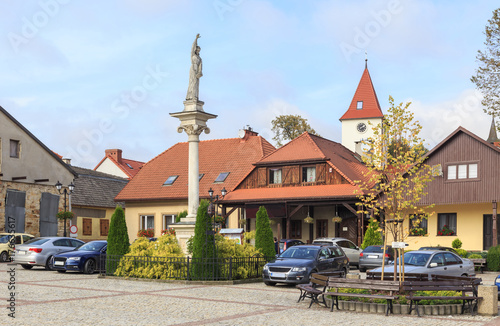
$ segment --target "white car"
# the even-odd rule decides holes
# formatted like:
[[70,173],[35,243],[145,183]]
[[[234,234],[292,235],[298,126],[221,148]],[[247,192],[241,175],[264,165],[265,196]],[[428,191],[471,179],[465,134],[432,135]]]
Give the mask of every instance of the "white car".
[[359,247],[349,240],[344,238],[319,238],[314,240],[313,239],[313,244],[322,244],[330,246],[336,245],[340,246],[345,253],[349,260],[349,266],[359,266],[359,258],[362,251]]
[[[404,273],[416,273],[453,276],[463,276],[474,277],[475,275],[474,263],[468,259],[462,258],[452,252],[446,251],[416,250],[418,251],[411,251],[404,254]],[[384,271],[390,273],[394,272],[394,264],[385,266]],[[382,272],[382,267],[371,270],[373,272]],[[398,259],[394,262],[398,267],[398,272],[399,270]]]

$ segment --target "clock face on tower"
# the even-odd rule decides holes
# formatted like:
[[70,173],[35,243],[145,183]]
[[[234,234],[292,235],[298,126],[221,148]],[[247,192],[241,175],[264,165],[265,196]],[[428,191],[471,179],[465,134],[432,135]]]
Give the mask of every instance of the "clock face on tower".
[[364,133],[366,131],[367,127],[365,123],[361,123],[357,124],[357,128],[356,126],[358,132],[360,133]]

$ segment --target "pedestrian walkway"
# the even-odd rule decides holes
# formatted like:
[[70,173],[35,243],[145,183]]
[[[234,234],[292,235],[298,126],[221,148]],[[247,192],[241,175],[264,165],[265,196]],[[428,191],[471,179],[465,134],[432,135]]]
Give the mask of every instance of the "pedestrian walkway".
[[[0,325],[187,325],[372,325],[402,325],[406,326],[419,325],[475,325],[500,325],[500,317],[493,317],[462,315],[429,317],[401,316],[389,316],[374,314],[334,311],[317,306],[308,309],[308,302],[297,303],[298,291],[292,286],[282,286],[269,287],[261,283],[217,286],[193,284],[166,283],[147,281],[137,281],[109,278],[99,278],[95,275],[49,272],[42,269],[25,270],[16,265],[13,283],[7,270],[13,266],[3,263],[0,267],[0,299],[3,303],[0,312]],[[15,284],[15,319],[8,316],[9,282]]]

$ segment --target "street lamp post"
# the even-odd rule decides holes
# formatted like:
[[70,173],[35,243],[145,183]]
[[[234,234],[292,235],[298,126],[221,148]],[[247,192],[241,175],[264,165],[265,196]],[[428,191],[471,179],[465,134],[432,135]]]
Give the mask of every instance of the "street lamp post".
[[[216,232],[215,227],[216,225],[215,220],[216,206],[214,206],[218,203],[219,199],[223,199],[227,193],[227,191],[224,187],[221,191],[221,198],[218,197],[220,196],[216,194],[214,198],[214,192],[212,188],[209,189],[208,194],[209,192],[210,201],[209,205],[207,209],[207,212],[210,217],[212,221],[211,225],[208,231],[210,231],[210,234],[215,235]],[[215,237],[214,240],[215,242]]]
[[[55,186],[56,186],[56,188],[60,194],[64,194],[64,212],[66,212],[67,206],[67,200],[66,198],[72,194],[75,187],[73,183],[71,182],[68,186],[69,190],[69,192],[67,188],[62,189],[62,184],[58,181]],[[66,219],[64,219],[64,237],[68,236],[67,235],[66,230]]]

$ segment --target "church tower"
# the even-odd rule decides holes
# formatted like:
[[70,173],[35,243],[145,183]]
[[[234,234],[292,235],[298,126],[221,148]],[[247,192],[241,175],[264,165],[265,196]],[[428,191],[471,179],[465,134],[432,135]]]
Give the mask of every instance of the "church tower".
[[[362,76],[350,105],[348,109],[340,119],[342,126],[342,145],[354,152],[361,152],[361,146],[360,141],[373,135],[372,128],[382,122],[383,116],[378,100],[367,66],[367,60],[365,60],[365,69]],[[372,126],[367,123],[372,122]]]

